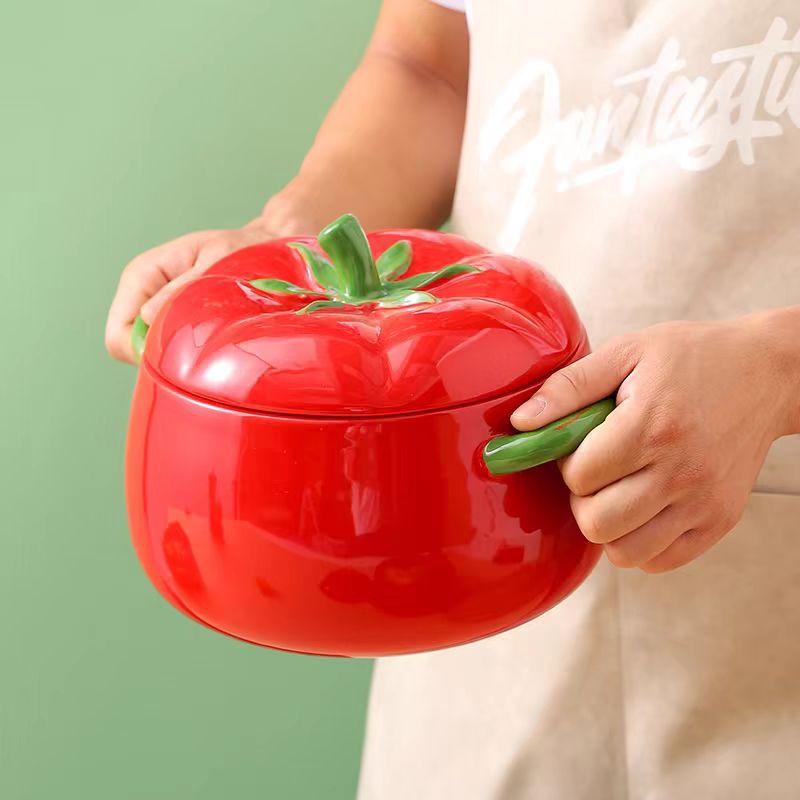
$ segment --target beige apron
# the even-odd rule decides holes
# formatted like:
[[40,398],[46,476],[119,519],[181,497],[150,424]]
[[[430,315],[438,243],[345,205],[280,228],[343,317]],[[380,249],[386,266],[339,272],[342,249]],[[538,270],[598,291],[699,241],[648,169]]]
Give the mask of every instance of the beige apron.
[[[613,335],[671,319],[715,319],[800,302],[800,4],[795,0],[559,0],[476,0],[471,10],[472,74],[467,130],[454,215],[454,229],[495,249],[518,253],[546,264],[572,295],[596,346]],[[795,800],[800,797],[800,437],[787,437],[774,445],[740,526],[704,557],[677,572],[654,576],[614,569],[604,560],[586,583],[551,613],[504,635],[449,651],[383,660],[376,666],[359,796],[363,800],[663,800]]]

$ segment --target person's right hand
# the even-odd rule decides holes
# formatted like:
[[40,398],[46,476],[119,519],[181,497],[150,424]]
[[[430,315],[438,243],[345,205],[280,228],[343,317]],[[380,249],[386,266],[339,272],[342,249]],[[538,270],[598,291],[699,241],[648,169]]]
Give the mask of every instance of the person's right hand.
[[106,348],[113,358],[134,364],[135,359],[131,343],[132,325],[138,314],[149,325],[172,294],[183,285],[205,272],[209,267],[228,254],[243,247],[273,238],[263,219],[259,218],[240,229],[200,231],[183,236],[147,251],[134,258],[122,271],[117,290],[109,310],[105,333]]

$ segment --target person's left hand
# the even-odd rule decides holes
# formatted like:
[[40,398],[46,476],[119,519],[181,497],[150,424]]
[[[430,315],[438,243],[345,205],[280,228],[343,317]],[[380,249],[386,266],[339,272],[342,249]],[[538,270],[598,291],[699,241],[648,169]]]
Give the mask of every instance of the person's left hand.
[[602,425],[591,432],[575,453],[560,462],[561,473],[570,491],[574,516],[587,539],[603,545],[611,562],[620,567],[640,567],[649,573],[679,568],[702,554],[736,525],[771,444],[777,438],[793,431],[797,384],[784,358],[786,330],[777,329],[768,313],[722,322],[678,322],[661,324],[615,340],[550,377],[539,391],[513,414],[512,422],[518,430],[534,430],[617,391],[617,407]]

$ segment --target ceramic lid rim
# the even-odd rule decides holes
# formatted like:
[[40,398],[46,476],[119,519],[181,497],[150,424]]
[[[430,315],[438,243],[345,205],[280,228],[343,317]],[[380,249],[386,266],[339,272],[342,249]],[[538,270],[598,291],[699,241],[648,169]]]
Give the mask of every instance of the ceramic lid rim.
[[428,416],[480,405],[496,400],[498,401],[541,386],[552,373],[572,363],[581,351],[588,351],[588,336],[582,327],[581,335],[576,341],[576,345],[555,367],[549,374],[539,376],[535,381],[515,387],[505,387],[500,391],[473,397],[468,400],[436,407],[411,410],[405,412],[394,410],[381,412],[351,413],[334,414],[327,412],[314,413],[305,409],[301,412],[296,413],[283,409],[264,409],[222,400],[217,397],[210,397],[190,390],[171,381],[144,358],[139,370],[145,371],[152,381],[180,395],[208,406],[231,412],[260,417],[291,420],[320,421],[350,421],[387,420]]

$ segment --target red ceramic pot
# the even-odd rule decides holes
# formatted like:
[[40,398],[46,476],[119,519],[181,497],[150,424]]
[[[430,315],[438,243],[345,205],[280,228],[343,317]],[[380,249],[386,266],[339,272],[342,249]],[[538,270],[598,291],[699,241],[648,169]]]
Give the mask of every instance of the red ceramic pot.
[[[132,407],[127,454],[127,500],[133,540],[144,569],[161,594],[186,615],[229,636],[274,648],[322,655],[371,656],[417,652],[469,642],[525,623],[558,603],[587,577],[600,551],[585,540],[571,515],[566,488],[552,462],[526,471],[486,467],[482,449],[494,436],[511,433],[508,414],[555,370],[589,352],[585,332],[565,292],[537,266],[514,258],[493,255],[457,236],[419,231],[383,231],[366,236],[349,215],[328,227],[318,238],[273,241],[233,253],[171,299],[148,333]],[[513,449],[520,438],[499,440]]]

